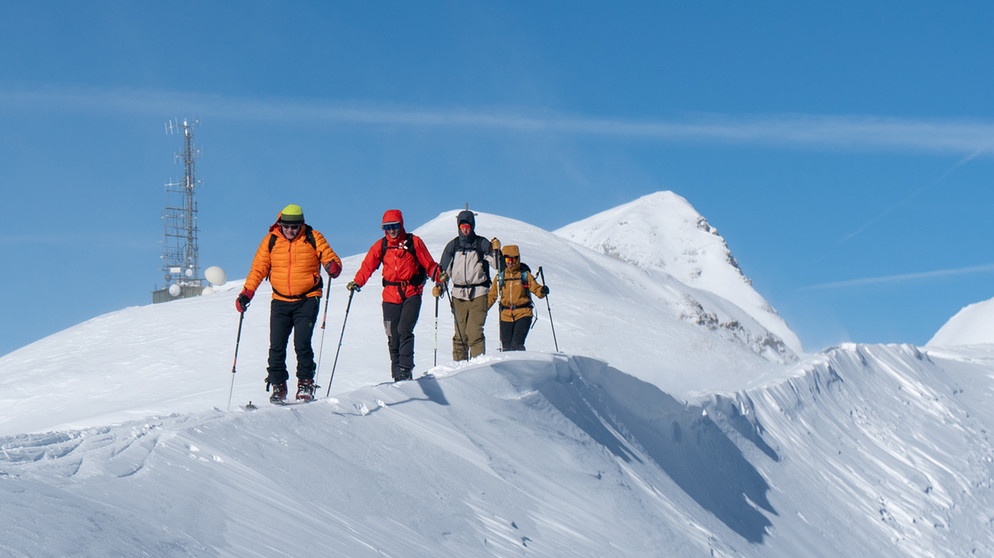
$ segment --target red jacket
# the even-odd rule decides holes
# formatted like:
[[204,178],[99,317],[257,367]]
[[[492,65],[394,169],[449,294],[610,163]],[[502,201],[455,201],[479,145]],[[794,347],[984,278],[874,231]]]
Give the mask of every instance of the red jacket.
[[[399,304],[411,296],[421,294],[423,290],[423,282],[410,283],[422,268],[427,278],[436,281],[441,270],[420,238],[409,234],[402,227],[396,240],[386,236],[387,243],[386,252],[384,253],[382,239],[378,240],[371,246],[354,278],[354,282],[360,287],[364,286],[375,270],[383,264],[382,274],[384,283],[382,297],[384,302]],[[412,245],[417,258],[408,251],[408,242]]]

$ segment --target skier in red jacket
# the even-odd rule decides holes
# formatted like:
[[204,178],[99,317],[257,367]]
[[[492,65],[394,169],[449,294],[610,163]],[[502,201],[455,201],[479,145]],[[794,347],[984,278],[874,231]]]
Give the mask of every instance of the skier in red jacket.
[[371,246],[353,280],[346,287],[351,291],[357,291],[364,286],[372,274],[382,263],[383,301],[383,318],[391,361],[391,375],[395,381],[411,380],[414,366],[414,330],[421,309],[423,285],[428,277],[437,283],[448,281],[448,275],[437,264],[420,238],[405,231],[401,210],[391,209],[384,213],[382,221],[384,237]]

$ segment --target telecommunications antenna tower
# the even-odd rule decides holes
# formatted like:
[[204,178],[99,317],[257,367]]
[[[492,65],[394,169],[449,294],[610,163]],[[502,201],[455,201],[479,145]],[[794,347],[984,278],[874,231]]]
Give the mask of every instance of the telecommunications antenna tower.
[[200,184],[196,177],[195,164],[200,152],[194,144],[193,129],[200,122],[174,119],[166,123],[165,128],[167,135],[182,133],[184,138],[183,149],[175,158],[182,159],[184,170],[183,182],[170,182],[165,185],[167,203],[162,216],[165,236],[161,258],[165,281],[165,288],[153,292],[153,302],[163,302],[177,298],[200,296],[204,287],[199,268],[197,210],[195,191]]

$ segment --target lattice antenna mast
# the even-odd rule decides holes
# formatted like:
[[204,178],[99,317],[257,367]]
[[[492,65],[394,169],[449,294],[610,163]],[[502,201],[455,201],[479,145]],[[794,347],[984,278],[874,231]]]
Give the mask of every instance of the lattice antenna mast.
[[176,155],[177,159],[183,158],[184,176],[182,183],[171,182],[166,184],[167,204],[163,216],[165,231],[165,245],[162,259],[167,285],[171,282],[182,287],[201,287],[199,261],[196,190],[200,184],[196,177],[196,161],[200,154],[194,142],[193,129],[200,121],[189,122],[186,118],[180,124],[177,119],[166,123],[166,134],[183,133],[184,141],[182,152]]

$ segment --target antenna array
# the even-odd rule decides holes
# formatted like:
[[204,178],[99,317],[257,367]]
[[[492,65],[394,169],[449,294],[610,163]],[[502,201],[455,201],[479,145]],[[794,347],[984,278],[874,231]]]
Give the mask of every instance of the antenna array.
[[[197,296],[201,294],[203,284],[199,267],[197,208],[195,197],[195,191],[200,184],[196,177],[195,166],[200,154],[194,143],[193,130],[199,121],[188,122],[185,118],[181,123],[175,119],[168,122],[165,127],[167,135],[182,133],[184,138],[183,151],[175,156],[177,160],[181,159],[184,167],[184,177],[182,182],[170,182],[165,185],[167,201],[162,217],[165,235],[161,258],[163,265],[161,269],[165,273],[166,288],[159,292],[175,297]],[[171,299],[164,296],[160,297],[154,292],[153,303]]]

